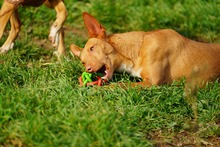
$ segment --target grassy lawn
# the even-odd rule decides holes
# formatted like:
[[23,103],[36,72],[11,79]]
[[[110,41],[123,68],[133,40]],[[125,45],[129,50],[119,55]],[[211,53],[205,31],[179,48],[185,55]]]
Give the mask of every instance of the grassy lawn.
[[[109,33],[115,33],[139,30],[147,31],[156,29],[171,28],[189,38],[200,41],[220,43],[220,2],[216,0],[172,0],[168,1],[138,0],[104,0],[65,0],[69,14],[68,18],[65,24],[65,36],[66,54],[59,62],[53,54],[54,50],[47,39],[50,27],[56,16],[54,10],[50,10],[43,6],[39,8],[30,8],[20,7],[19,11],[23,25],[22,29],[13,49],[6,54],[0,56],[0,146],[105,146],[195,146],[220,146],[220,83],[208,83],[206,87],[200,90],[194,95],[185,96],[185,80],[168,85],[148,88],[133,88],[123,89],[119,87],[112,88],[94,87],[79,87],[78,78],[84,70],[82,65],[78,59],[70,54],[69,46],[72,42],[82,47],[87,39],[87,33],[83,25],[82,12],[87,11],[96,17],[105,27]],[[116,73],[110,83],[121,82],[129,82],[138,79],[131,79],[129,75]],[[5,40],[9,29],[0,41],[1,46]]]

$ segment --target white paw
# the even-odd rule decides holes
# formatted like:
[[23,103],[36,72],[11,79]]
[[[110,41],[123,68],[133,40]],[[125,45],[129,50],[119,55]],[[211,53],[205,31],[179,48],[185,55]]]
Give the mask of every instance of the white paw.
[[60,27],[59,27],[55,25],[53,25],[50,30],[49,39],[52,43],[52,46],[57,47],[59,43],[59,33]]
[[11,43],[6,45],[4,45],[1,47],[0,48],[0,54],[2,54],[6,53],[11,49],[14,47],[14,42]]

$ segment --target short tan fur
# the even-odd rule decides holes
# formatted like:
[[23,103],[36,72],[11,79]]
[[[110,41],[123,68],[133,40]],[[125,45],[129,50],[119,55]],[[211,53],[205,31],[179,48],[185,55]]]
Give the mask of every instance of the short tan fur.
[[198,86],[199,86],[208,81],[212,81],[218,79],[220,76],[220,44],[215,44],[201,43],[186,38],[171,29],[166,29],[147,32],[130,32],[118,34],[107,35],[104,27],[91,15],[84,11],[83,16],[84,22],[89,34],[89,39],[85,45],[84,50],[73,44],[70,47],[71,51],[77,56],[78,56],[84,65],[87,72],[95,72],[104,66],[105,68],[105,76],[102,77],[108,80],[112,78],[114,71],[125,71],[134,76],[142,78],[143,82],[135,83],[144,86],[167,84],[179,79],[185,77],[188,82],[192,80],[196,74]]

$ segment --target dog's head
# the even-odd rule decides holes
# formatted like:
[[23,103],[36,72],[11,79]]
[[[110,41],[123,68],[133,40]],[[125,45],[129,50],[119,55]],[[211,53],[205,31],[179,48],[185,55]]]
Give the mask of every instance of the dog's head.
[[107,80],[111,79],[114,71],[112,63],[111,57],[114,53],[114,49],[113,48],[106,40],[106,34],[105,29],[94,17],[89,14],[85,12],[84,11],[83,16],[84,22],[89,34],[89,39],[85,45],[86,46],[82,49],[79,47],[73,44],[71,44],[70,48],[73,54],[79,57],[84,66],[86,71],[91,73],[96,72],[100,72],[104,74],[102,78]]

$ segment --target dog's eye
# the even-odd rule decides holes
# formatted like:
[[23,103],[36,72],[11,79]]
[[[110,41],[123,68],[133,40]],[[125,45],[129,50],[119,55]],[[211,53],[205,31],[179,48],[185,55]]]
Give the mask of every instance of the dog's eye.
[[94,50],[94,46],[92,46],[91,48],[90,46],[90,51],[93,51]]

